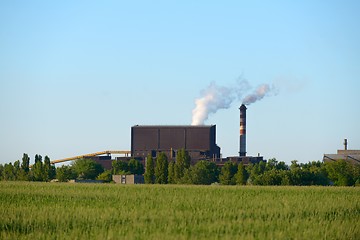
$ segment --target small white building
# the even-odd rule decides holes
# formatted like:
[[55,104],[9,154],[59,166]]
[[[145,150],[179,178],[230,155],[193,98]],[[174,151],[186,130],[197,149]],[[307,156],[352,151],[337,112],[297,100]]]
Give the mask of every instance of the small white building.
[[132,174],[134,175],[114,175],[113,174],[112,179],[115,183],[126,184],[144,184],[144,176],[142,175],[136,175]]

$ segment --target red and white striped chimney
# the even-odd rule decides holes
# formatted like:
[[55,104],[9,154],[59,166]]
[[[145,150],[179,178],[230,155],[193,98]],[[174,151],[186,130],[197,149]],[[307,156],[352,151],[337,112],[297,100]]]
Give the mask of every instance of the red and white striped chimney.
[[240,109],[240,141],[239,156],[246,156],[246,111],[247,109],[245,105],[243,104],[242,104],[239,109]]

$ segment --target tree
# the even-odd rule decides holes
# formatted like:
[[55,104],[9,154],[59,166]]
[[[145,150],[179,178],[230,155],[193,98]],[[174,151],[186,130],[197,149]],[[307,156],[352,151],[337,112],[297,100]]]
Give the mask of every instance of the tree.
[[279,164],[276,165],[276,169],[279,170],[289,170],[289,167],[285,162],[281,161],[277,163]]
[[250,173],[249,176],[249,181],[247,181],[251,184],[257,185],[261,185],[261,175],[265,172],[266,168],[266,166],[265,162],[261,161],[260,162],[255,164],[251,164],[247,166],[247,172]]
[[165,184],[167,183],[168,173],[168,163],[167,156],[162,152],[161,151],[156,159],[155,176],[155,183],[161,184]]
[[264,173],[259,176],[258,183],[260,185],[281,185],[282,181],[281,175],[280,172],[281,171],[283,170],[278,170],[275,168],[273,168],[269,170],[264,172]]
[[0,180],[3,180],[4,168],[4,167],[1,163],[0,165]]
[[14,165],[13,167],[12,163],[8,163],[10,164],[5,164],[3,170],[3,180],[8,181],[13,181],[17,178],[16,177],[14,173]]
[[210,162],[205,160],[201,160],[195,164],[191,171],[191,179],[193,184],[204,185],[208,185],[212,183],[217,182],[218,174],[218,168],[214,162]]
[[237,171],[237,165],[231,161],[227,161],[221,169],[220,175],[219,176],[219,180],[222,185],[235,185],[236,181],[234,177]]
[[53,179],[56,175],[55,167],[52,164],[51,166],[50,158],[47,156],[46,155],[44,159],[43,170],[43,180],[45,181],[49,181]]
[[268,171],[272,169],[281,170],[288,170],[288,166],[283,161],[279,162],[275,159],[277,158],[271,158],[273,159],[269,159],[266,164],[266,168],[265,166],[266,171]]
[[320,162],[314,162],[304,163],[306,164],[300,163],[300,164],[295,160],[290,163],[292,163],[290,167],[290,181],[291,185],[299,185],[303,186],[316,185],[327,185],[328,183],[325,171]]
[[21,168],[27,175],[29,172],[29,167],[30,159],[27,154],[24,153],[22,159]]
[[192,175],[192,171],[194,167],[189,167],[191,168],[185,169],[184,174],[184,175],[180,180],[180,181],[176,183],[185,184],[193,184]]
[[300,168],[300,165],[299,165],[297,160],[293,160],[291,161],[290,170],[294,170]]
[[140,161],[139,161],[135,159],[130,159],[130,161],[128,163],[128,169],[131,174],[133,174],[142,175],[144,172],[144,168]]
[[130,173],[129,171],[129,167],[127,162],[119,160],[114,160],[116,161],[112,161],[112,173],[115,175],[122,174],[120,175],[125,175]]
[[353,175],[355,183],[355,186],[360,186],[360,166],[358,163],[357,165],[353,165]]
[[105,182],[111,182],[112,180],[112,172],[111,170],[108,170],[104,171],[104,172],[97,176],[96,180],[101,180]]
[[87,158],[83,159],[76,160],[74,164],[73,163],[73,168],[76,173],[78,178],[83,179],[90,179],[94,180],[98,175],[104,171],[103,167],[92,159],[85,159]]
[[43,178],[44,174],[43,173],[43,169],[42,156],[37,154],[35,156],[35,163],[32,168],[31,174],[32,176],[32,180],[35,181],[41,181],[45,180]]
[[14,175],[15,179],[13,180],[18,180],[21,173],[20,162],[18,159],[17,161],[15,161],[13,165],[14,167]]
[[355,185],[357,176],[355,176],[356,171],[356,167],[352,164],[343,160],[338,161],[326,163],[326,165],[325,166],[328,174],[328,178],[332,181],[334,185],[339,186],[350,186]]
[[168,166],[168,182],[169,184],[173,184],[176,183],[175,180],[175,163],[172,161],[171,161]]
[[277,162],[276,158],[272,158],[272,159],[267,160],[265,169],[267,170],[265,171],[268,171],[272,169],[276,169],[276,166],[278,162]]
[[149,154],[146,159],[146,169],[144,175],[144,180],[146,184],[153,184],[155,181],[155,172],[154,161],[151,155],[152,154]]
[[246,170],[242,162],[239,164],[238,165],[238,169],[236,175],[235,173],[235,178],[236,184],[241,185],[245,185],[247,181],[248,177],[247,171]]
[[190,165],[191,159],[187,151],[184,150],[186,149],[180,149],[177,153],[176,158],[176,162],[174,168],[174,182],[180,182],[182,177],[184,176],[184,174],[185,170],[190,168]]
[[76,174],[71,166],[67,165],[63,165],[63,166],[56,168],[56,178],[61,182],[66,182],[72,179],[76,178]]
[[328,180],[326,171],[324,163],[319,161],[313,161],[303,165],[303,168],[308,170],[310,174],[311,180],[310,178],[311,183],[309,184],[314,185],[329,185],[329,180]]
[[285,186],[292,185],[291,180],[291,172],[288,170],[282,170],[281,173],[281,185]]
[[21,167],[20,171],[18,175],[18,180],[24,181],[28,181],[29,179],[29,171],[30,171],[29,167],[30,159],[27,154],[24,153],[22,158]]

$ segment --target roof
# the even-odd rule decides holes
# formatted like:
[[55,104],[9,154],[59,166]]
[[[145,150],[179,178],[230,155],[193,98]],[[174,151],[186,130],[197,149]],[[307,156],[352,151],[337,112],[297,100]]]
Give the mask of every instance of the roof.
[[360,155],[360,150],[337,150],[337,154],[350,155]]
[[336,161],[343,160],[354,163],[360,163],[360,154],[353,155],[349,154],[324,154],[323,161],[326,162]]
[[210,128],[215,126],[217,125],[134,125],[133,128]]

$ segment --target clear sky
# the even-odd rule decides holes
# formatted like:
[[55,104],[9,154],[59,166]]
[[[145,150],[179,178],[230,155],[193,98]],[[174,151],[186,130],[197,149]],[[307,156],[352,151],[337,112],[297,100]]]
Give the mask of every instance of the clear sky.
[[[232,87],[239,78],[246,79],[253,89],[264,83],[277,86],[278,95],[267,97],[249,106],[247,113],[247,150],[250,155],[262,154],[266,159],[272,158],[289,163],[294,159],[304,162],[322,159],[323,153],[335,153],[337,149],[343,148],[343,139],[348,138],[349,148],[360,150],[360,1],[128,1],[30,1],[2,0],[0,7],[0,163],[6,163],[21,159],[23,153],[28,153],[33,163],[35,154],[48,155],[52,160],[105,150],[130,150],[130,127],[137,124],[191,125],[193,107],[201,91],[214,82],[219,86]],[[237,155],[239,150],[239,111],[240,101],[234,101],[229,108],[221,110],[209,117],[205,124],[217,124],[217,142],[224,156]]]

